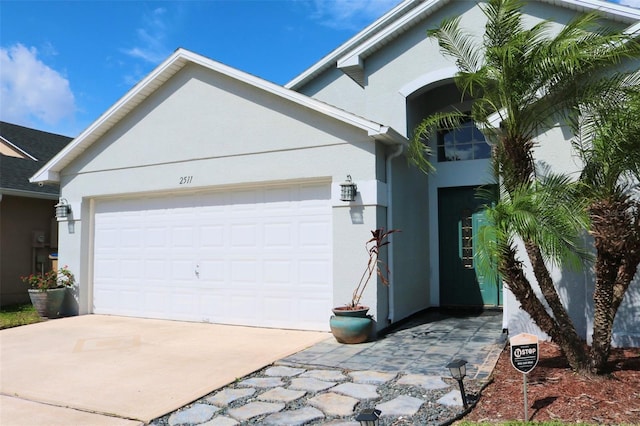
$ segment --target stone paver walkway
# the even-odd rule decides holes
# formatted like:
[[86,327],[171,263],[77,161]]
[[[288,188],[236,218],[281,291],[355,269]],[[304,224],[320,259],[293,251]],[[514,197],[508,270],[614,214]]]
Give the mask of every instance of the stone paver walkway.
[[382,411],[381,425],[390,425],[402,418],[408,424],[440,424],[463,412],[460,392],[445,366],[453,359],[462,358],[468,360],[466,386],[470,380],[477,390],[490,374],[505,343],[506,338],[501,331],[501,312],[487,312],[477,315],[449,315],[439,312],[431,311],[419,316],[372,342],[355,345],[342,345],[331,338],[280,361],[209,395],[182,409],[154,421],[153,426],[202,425],[210,426],[221,425],[328,425],[357,426],[356,414],[365,408],[376,408]]

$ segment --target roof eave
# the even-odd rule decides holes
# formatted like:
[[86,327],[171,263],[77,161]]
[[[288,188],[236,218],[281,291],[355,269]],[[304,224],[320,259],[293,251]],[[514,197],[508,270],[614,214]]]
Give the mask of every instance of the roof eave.
[[0,200],[3,195],[19,197],[32,198],[37,199],[56,200],[59,198],[59,194],[54,194],[35,191],[21,190],[5,188],[0,188]]
[[408,139],[402,135],[392,128],[387,126],[380,126],[380,128],[374,131],[369,131],[369,136],[376,140],[388,145],[408,145]]
[[[423,0],[415,3],[407,1],[401,4],[352,38],[285,85],[285,87],[295,90],[301,87],[325,70],[334,65],[363,87],[365,82],[364,71],[364,60],[391,40],[410,28],[413,24],[443,7],[452,0]],[[635,25],[640,19],[640,10],[601,0],[538,0],[540,1],[579,11],[596,11],[602,14],[605,18],[624,23]]]
[[284,85],[285,88],[296,90],[313,78],[335,64],[337,60],[364,40],[368,39],[406,12],[418,6],[424,0],[404,0],[395,7],[361,31],[337,48],[318,61],[299,75]]
[[340,109],[297,92],[183,49],[179,49],[127,93],[78,136],[48,162],[29,179],[31,183],[40,182],[60,182],[60,172],[92,144],[106,133],[131,111],[139,105],[188,63],[196,64],[246,84],[302,106],[316,112],[323,114],[370,133],[375,133],[384,126]]
[[177,49],[173,54],[151,72],[148,76],[139,82],[86,129],[48,162],[30,178],[30,182],[60,182],[60,171],[78,156],[89,146],[108,131],[125,115],[141,103],[163,83],[182,68],[187,61],[182,61],[182,49]]

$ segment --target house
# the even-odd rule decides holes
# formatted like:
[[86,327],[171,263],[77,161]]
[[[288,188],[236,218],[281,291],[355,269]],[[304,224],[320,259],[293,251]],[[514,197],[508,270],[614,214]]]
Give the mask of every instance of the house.
[[[33,182],[59,182],[73,213],[60,222],[60,257],[80,276],[79,312],[301,329],[327,330],[331,306],[347,304],[367,260],[364,244],[373,228],[400,228],[386,254],[391,273],[389,287],[370,285],[362,302],[370,306],[379,330],[420,310],[438,306],[474,307],[489,306],[504,308],[504,326],[512,332],[532,329],[529,320],[506,289],[475,274],[471,237],[479,224],[474,188],[492,181],[489,165],[490,148],[473,124],[445,136],[434,148],[437,173],[427,176],[408,164],[404,153],[411,130],[428,114],[454,106],[465,109],[471,100],[462,99],[451,79],[458,69],[425,34],[447,17],[460,15],[462,26],[482,34],[484,15],[475,1],[405,0],[283,87],[179,48],[31,178]],[[562,26],[578,13],[598,10],[614,24],[625,28],[640,21],[640,11],[595,0],[544,0],[528,2],[524,10],[532,23],[549,17]],[[535,156],[557,170],[575,170],[570,146],[560,126],[543,134]],[[582,335],[588,335],[588,281],[584,276],[561,279],[562,293]],[[640,337],[640,325],[616,324],[617,343]],[[349,175],[358,188],[354,201],[342,201],[339,188]],[[634,283],[621,316],[639,307],[640,283]]]
[[72,138],[28,128],[5,122],[0,122],[0,302],[2,306],[29,302],[27,286],[20,280],[20,276],[50,270],[52,266],[51,254],[57,252],[57,224],[55,219],[54,208],[59,196],[59,185],[55,183],[30,183],[29,178],[65,146],[70,142]]

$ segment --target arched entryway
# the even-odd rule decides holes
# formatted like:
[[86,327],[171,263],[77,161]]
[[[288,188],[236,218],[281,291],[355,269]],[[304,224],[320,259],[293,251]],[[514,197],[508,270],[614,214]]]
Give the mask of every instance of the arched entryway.
[[[477,251],[477,234],[484,221],[483,207],[488,201],[479,197],[476,190],[480,187],[490,188],[493,179],[490,167],[491,148],[473,122],[469,121],[456,129],[442,129],[433,136],[429,143],[432,150],[431,162],[437,169],[429,178],[429,188],[430,214],[428,218],[430,249],[426,255],[431,266],[431,304],[435,306],[477,307],[498,306],[502,305],[502,285],[495,281],[491,282],[479,272],[474,258]],[[451,78],[429,83],[407,97],[408,129],[414,129],[423,118],[436,112],[456,109],[463,112],[470,111],[473,99],[462,95]]]

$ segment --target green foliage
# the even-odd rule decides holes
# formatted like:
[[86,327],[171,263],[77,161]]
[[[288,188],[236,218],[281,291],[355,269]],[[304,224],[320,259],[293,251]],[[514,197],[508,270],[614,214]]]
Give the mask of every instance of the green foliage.
[[[492,141],[504,140],[531,141],[542,130],[548,128],[562,118],[571,119],[579,105],[590,105],[601,100],[603,91],[610,90],[628,77],[629,72],[613,71],[613,67],[628,58],[637,58],[640,54],[640,43],[630,35],[621,33],[616,29],[602,25],[599,16],[594,13],[579,16],[567,24],[559,34],[552,33],[552,21],[543,21],[529,29],[525,29],[520,9],[524,3],[517,0],[491,0],[483,9],[487,22],[483,39],[477,39],[462,30],[459,25],[459,18],[444,20],[439,28],[429,31],[428,35],[437,40],[443,52],[454,59],[459,69],[455,82],[462,92],[475,98],[471,113],[473,120],[485,129],[486,136]],[[411,160],[424,170],[432,170],[425,166],[429,152],[421,147],[425,139],[424,131],[417,131],[411,140],[409,153]],[[425,119],[418,129],[433,129],[433,122],[438,120],[437,115]],[[501,125],[499,129],[492,125],[491,120],[496,113],[500,115]]]
[[24,305],[16,305],[4,307],[0,309],[0,329],[3,329],[40,322],[41,319],[31,304],[26,304]]
[[439,129],[454,129],[459,127],[468,117],[468,115],[456,110],[456,111],[436,113],[423,120],[415,129],[413,139],[408,148],[408,156],[422,171],[426,173],[436,170],[427,158],[431,155],[431,149],[429,144]]
[[[612,273],[600,274],[602,268],[623,247],[632,255],[640,245],[640,203],[632,202],[631,191],[636,189],[640,168],[639,125],[640,73],[636,64],[640,57],[640,38],[637,33],[626,33],[604,25],[597,12],[577,16],[558,31],[556,25],[547,19],[527,28],[521,9],[525,3],[519,0],[490,0],[480,6],[487,19],[483,38],[475,37],[460,29],[460,18],[444,20],[438,29],[429,31],[428,36],[437,40],[442,52],[454,59],[459,69],[454,81],[464,96],[473,98],[470,116],[493,145],[492,167],[501,189],[500,199],[487,208],[488,225],[481,229],[477,242],[476,265],[486,277],[495,278],[497,268],[522,306],[538,325],[558,343],[575,371],[585,371],[606,358],[607,353],[588,363],[579,337],[553,282],[548,265],[577,266],[587,258],[581,237],[588,228],[596,243],[607,241],[605,258],[600,247],[596,258],[596,291],[599,277],[611,281]],[[534,159],[536,139],[540,133],[566,121],[585,134],[577,144],[585,166],[578,185],[563,176],[541,176]],[[607,321],[594,321],[594,335],[609,340],[613,317],[640,260],[633,255],[619,261],[619,281],[615,296],[610,291],[598,299],[594,296],[594,318],[600,312]],[[415,131],[408,151],[411,161],[426,172],[430,151],[423,146],[447,120],[458,121],[460,112],[452,115],[441,113],[425,118]],[[533,273],[552,316],[548,314],[540,300],[531,298],[532,288],[520,256],[528,256]]]
[[579,153],[584,163],[580,179],[585,196],[595,199],[612,199],[619,198],[628,193],[633,186],[631,182],[640,180],[640,85],[624,87],[624,93],[617,93],[616,100],[613,104],[604,98],[602,104],[596,106],[585,112],[574,125],[578,130],[578,136],[574,142],[574,146]]
[[[511,192],[506,191],[503,186],[499,200],[492,199],[485,207],[487,224],[480,227],[477,238],[476,264],[479,271],[492,280],[498,280],[497,271],[500,264],[501,257],[515,247],[519,238],[535,243],[541,250],[547,263],[559,266],[567,266],[574,269],[581,267],[584,261],[590,259],[589,252],[583,241],[584,230],[588,222],[585,202],[578,192],[579,185],[563,175],[549,174],[530,184],[522,186]],[[484,192],[483,198],[487,199],[493,194]]]
[[43,291],[49,289],[67,287],[71,287],[75,282],[74,276],[66,266],[57,270],[52,270],[45,273],[35,274],[20,277],[20,279],[32,289]]

